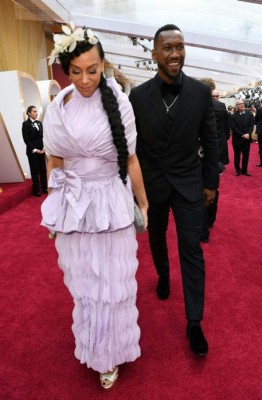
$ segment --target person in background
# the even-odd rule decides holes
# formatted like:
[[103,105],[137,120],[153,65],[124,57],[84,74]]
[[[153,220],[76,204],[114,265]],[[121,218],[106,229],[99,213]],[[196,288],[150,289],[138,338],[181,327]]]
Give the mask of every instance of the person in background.
[[26,153],[28,158],[29,164],[33,187],[33,194],[38,197],[40,197],[41,193],[47,194],[47,176],[46,161],[45,152],[43,144],[43,127],[41,122],[37,120],[38,113],[36,106],[30,105],[26,112],[28,119],[22,123],[22,131],[23,139],[26,145]]
[[[243,175],[248,176],[252,176],[248,170],[248,165],[250,149],[250,144],[252,140],[252,134],[254,126],[254,117],[252,113],[247,108],[245,110],[244,101],[240,99],[236,101],[236,112],[230,116],[230,124],[232,132],[232,141],[234,153],[234,157],[235,175],[238,176]],[[242,165],[240,166],[241,161],[242,161]]]
[[116,80],[117,84],[118,82],[119,87],[122,92],[125,92],[125,88],[122,82],[117,79]]
[[230,105],[227,107],[227,110],[229,114],[233,114],[234,112],[234,107]]
[[42,225],[47,227],[55,238],[55,243],[58,254],[58,263],[64,274],[64,281],[74,300],[73,321],[72,331],[75,337],[75,356],[82,363],[100,373],[100,381],[103,389],[110,390],[118,378],[119,365],[136,360],[140,355],[140,330],[137,323],[138,313],[136,306],[137,283],[135,277],[138,265],[136,232],[134,225],[134,195],[141,210],[146,228],[148,204],[139,163],[135,153],[136,143],[136,129],[133,111],[127,96],[120,89],[114,78],[105,79],[103,75],[104,71],[105,57],[102,45],[88,28],[75,28],[72,24],[62,28],[66,35],[55,35],[55,47],[50,56],[50,62],[59,61],[65,74],[69,76],[72,85],[62,90],[48,107],[44,121],[44,142],[49,155],[48,172],[50,193],[42,206]]
[[262,105],[258,106],[255,117],[256,131],[258,144],[259,146],[259,152],[260,162],[257,164],[255,165],[258,167],[262,167],[262,106],[260,106]]
[[[219,172],[221,176],[225,170],[225,166],[229,163],[228,149],[227,142],[230,136],[230,132],[229,115],[225,105],[223,102],[219,101],[220,96],[219,92],[216,88],[216,85],[212,78],[203,78],[199,80],[207,84],[210,88],[212,94],[214,111],[216,120],[216,127],[218,139],[219,166]],[[205,208],[204,213],[204,217],[203,232],[201,238],[201,242],[205,243],[209,243],[210,230],[213,226],[216,220],[217,211],[218,207],[219,191],[217,188],[215,197],[213,202]]]
[[229,164],[228,145],[228,141],[230,137],[230,126],[229,115],[227,111],[226,106],[220,99],[220,92],[215,88],[212,92],[213,103],[215,114],[218,139],[219,155],[219,162],[221,166],[222,173],[225,165]]
[[[186,329],[191,349],[200,356],[208,353],[208,344],[201,326],[204,307],[205,265],[200,240],[202,230],[204,205],[210,204],[214,199],[219,182],[216,126],[210,89],[202,83],[182,73],[185,57],[185,46],[183,34],[177,26],[169,24],[160,28],[155,35],[152,56],[158,67],[158,72],[155,77],[131,90],[129,97],[134,110],[138,134],[137,151],[141,164],[147,196],[149,201],[148,228],[150,248],[158,277],[156,292],[159,299],[164,300],[170,296],[170,271],[166,236],[171,208],[176,224],[178,247],[182,277],[187,323]],[[199,138],[203,147],[204,155],[204,177],[201,162],[198,156]],[[158,327],[161,332],[163,327]]]

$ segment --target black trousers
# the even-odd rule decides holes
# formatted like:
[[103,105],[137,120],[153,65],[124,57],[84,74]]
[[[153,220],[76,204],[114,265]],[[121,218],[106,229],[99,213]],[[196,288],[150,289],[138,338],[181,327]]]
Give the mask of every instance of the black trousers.
[[30,170],[33,186],[33,193],[35,194],[40,192],[40,185],[43,192],[47,190],[47,174],[46,163],[45,154],[41,154],[33,153],[29,155],[28,156]]
[[169,217],[169,211],[172,210],[176,226],[180,264],[185,304],[186,317],[190,320],[200,320],[203,318],[204,300],[205,276],[205,264],[202,249],[200,243],[203,221],[203,199],[194,203],[187,200],[177,192],[173,191],[171,195],[166,201],[159,203],[149,202],[149,207],[148,218],[149,222],[148,229],[150,246],[156,270],[159,276],[169,276],[169,262],[166,233],[167,232]]
[[216,220],[216,217],[218,205],[219,192],[217,188],[216,192],[215,197],[213,201],[209,206],[204,208],[204,218],[203,222],[202,239],[204,239],[208,240],[209,238],[210,233],[209,229],[212,228],[213,225]]
[[212,203],[206,208],[207,212],[208,226],[209,228],[212,227],[216,219],[217,210],[218,206],[219,190],[216,190],[215,197]]
[[257,136],[259,148],[260,164],[262,164],[262,134],[258,134]]
[[[249,159],[250,147],[250,141],[243,138],[241,143],[236,145],[236,144],[233,145],[234,155],[234,164],[236,172],[240,172],[245,173],[247,172],[248,163]],[[242,167],[240,167],[240,162],[241,156],[242,154]]]

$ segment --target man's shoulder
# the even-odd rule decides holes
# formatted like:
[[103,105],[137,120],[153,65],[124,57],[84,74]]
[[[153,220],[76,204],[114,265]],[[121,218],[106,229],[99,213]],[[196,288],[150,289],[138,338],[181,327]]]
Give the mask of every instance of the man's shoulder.
[[183,84],[188,84],[188,83],[195,86],[200,87],[206,87],[207,85],[199,80],[190,76],[186,75],[183,71],[182,74]]
[[184,73],[183,74],[183,86],[186,86],[191,88],[189,89],[199,92],[201,92],[210,94],[210,88],[208,85],[197,79],[189,76]]
[[257,116],[262,117],[262,106],[259,106],[257,109]]
[[214,109],[219,109],[217,110],[225,111],[227,112],[225,103],[221,101],[217,100],[213,100]]
[[253,118],[254,117],[253,113],[249,110],[245,110],[245,111],[247,114],[247,115],[252,117]]
[[133,88],[132,87],[131,93],[135,94],[144,92],[144,91],[148,90],[148,89],[152,84],[155,78],[152,78],[147,81]]

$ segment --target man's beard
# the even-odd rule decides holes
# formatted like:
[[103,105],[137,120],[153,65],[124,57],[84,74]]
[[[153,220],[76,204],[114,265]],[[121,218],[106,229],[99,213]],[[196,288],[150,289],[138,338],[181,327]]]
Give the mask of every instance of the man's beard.
[[178,76],[182,69],[183,65],[181,67],[176,74],[171,74],[166,67],[162,64],[158,62],[157,61],[158,70],[161,70],[162,72],[167,78],[172,80],[173,82],[177,76]]

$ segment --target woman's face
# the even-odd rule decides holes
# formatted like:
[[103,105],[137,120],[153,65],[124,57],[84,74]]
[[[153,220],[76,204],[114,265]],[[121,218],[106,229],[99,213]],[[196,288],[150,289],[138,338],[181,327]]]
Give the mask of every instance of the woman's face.
[[38,113],[36,108],[34,108],[28,113],[30,114],[28,114],[31,119],[33,120],[37,119],[37,117]]
[[69,68],[69,77],[71,81],[83,97],[91,97],[99,85],[101,77],[101,74],[104,70],[104,60],[101,60],[99,55],[98,50],[94,45],[90,50],[71,60]]

